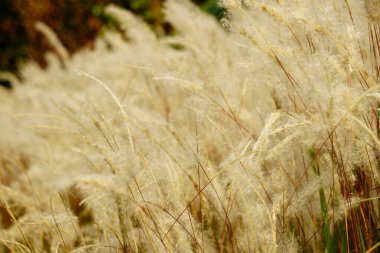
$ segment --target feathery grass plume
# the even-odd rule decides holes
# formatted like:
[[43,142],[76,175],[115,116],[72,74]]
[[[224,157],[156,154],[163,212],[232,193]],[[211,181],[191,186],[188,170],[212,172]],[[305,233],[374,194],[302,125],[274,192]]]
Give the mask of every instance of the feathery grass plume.
[[222,25],[196,8],[188,0],[167,0],[165,4],[165,19],[175,28],[175,34],[159,38],[139,18],[114,6],[108,6],[107,11],[119,20],[124,34],[109,32],[102,39],[98,39],[94,51],[84,50],[65,60],[65,69],[60,64],[60,56],[48,55],[49,67],[44,71],[32,62],[22,69],[23,85],[17,85],[13,91],[0,90],[0,132],[0,175],[5,175],[0,181],[0,251],[7,252],[334,252],[373,252],[379,248],[380,125],[379,120],[379,22],[375,9],[379,6],[378,1],[318,1],[224,0],[219,2],[227,11]]

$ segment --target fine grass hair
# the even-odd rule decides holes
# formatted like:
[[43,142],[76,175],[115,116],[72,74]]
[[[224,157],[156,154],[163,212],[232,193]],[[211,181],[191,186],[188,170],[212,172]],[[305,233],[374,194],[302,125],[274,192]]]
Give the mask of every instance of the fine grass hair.
[[220,23],[187,0],[166,0],[164,8],[165,19],[175,31],[169,36],[158,36],[142,20],[130,13],[114,6],[108,6],[105,11],[119,22],[121,32],[109,31],[96,41],[95,50],[85,49],[69,57],[53,30],[41,23],[36,24],[58,53],[47,54],[48,68],[42,69],[32,61],[22,68],[22,83],[16,83],[13,91],[0,89],[0,246],[0,252],[267,252],[377,252],[380,247],[380,169],[380,34],[380,1],[332,0],[276,1],[272,0],[220,0],[219,5],[226,10]]

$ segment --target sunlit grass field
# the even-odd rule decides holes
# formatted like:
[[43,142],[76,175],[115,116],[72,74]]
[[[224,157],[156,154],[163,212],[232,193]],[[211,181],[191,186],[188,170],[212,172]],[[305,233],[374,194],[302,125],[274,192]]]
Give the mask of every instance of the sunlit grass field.
[[21,68],[22,81],[9,73],[0,73],[15,84],[13,90],[0,89],[0,252],[293,252],[378,252],[380,247],[380,187],[380,123],[379,119],[380,91],[380,1],[316,0],[294,1],[256,0],[249,1],[223,0],[219,3],[226,11],[220,22],[186,0],[166,0],[164,8],[165,21],[171,24],[173,32],[165,36],[159,36],[140,18],[112,5],[104,10],[120,23],[120,31],[109,31],[98,38],[94,49],[84,49],[71,56],[51,28],[42,23],[36,24],[37,30],[47,38],[55,52],[46,54],[47,70],[32,61]]

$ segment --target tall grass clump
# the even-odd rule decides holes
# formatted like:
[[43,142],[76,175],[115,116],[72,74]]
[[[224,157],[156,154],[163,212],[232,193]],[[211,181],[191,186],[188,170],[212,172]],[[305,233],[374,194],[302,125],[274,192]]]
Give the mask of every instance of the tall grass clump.
[[[83,50],[70,58],[64,57],[64,47],[52,39],[52,43],[61,54],[48,54],[49,68],[43,71],[33,62],[22,69],[24,81],[11,92],[1,90],[0,145],[0,245],[1,252],[375,252],[379,250],[380,108],[380,1],[332,0],[277,1],[271,0],[223,0],[219,3],[227,11],[221,25],[211,17],[201,12],[187,0],[166,0],[165,17],[175,30],[174,35],[159,38],[138,18],[111,5],[106,10],[118,20],[123,34],[109,32],[97,42],[95,50]],[[38,24],[48,37],[55,38],[48,27]]]

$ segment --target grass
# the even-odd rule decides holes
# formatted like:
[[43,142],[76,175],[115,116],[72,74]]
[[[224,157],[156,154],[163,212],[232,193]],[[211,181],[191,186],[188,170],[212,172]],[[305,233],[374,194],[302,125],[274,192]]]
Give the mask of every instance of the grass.
[[11,138],[1,137],[0,181],[1,205],[0,252],[375,252],[379,250],[379,182],[380,148],[379,97],[380,33],[377,17],[371,10],[378,7],[377,2],[337,1],[220,1],[227,12],[223,28],[215,19],[200,11],[188,1],[169,0],[165,5],[166,20],[176,32],[167,37],[157,37],[143,21],[116,7],[107,7],[106,12],[116,18],[124,35],[110,32],[98,40],[94,51],[83,51],[66,60],[66,69],[61,68],[59,56],[48,55],[49,69],[43,70],[32,63],[24,67],[25,85],[16,86],[13,91],[0,91],[1,106],[0,130]]

